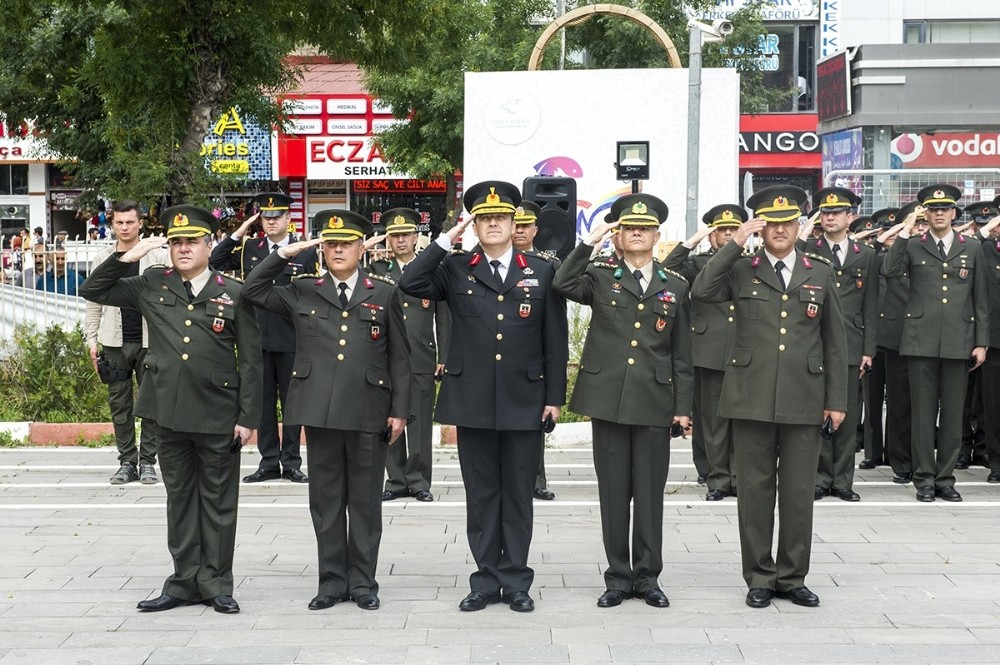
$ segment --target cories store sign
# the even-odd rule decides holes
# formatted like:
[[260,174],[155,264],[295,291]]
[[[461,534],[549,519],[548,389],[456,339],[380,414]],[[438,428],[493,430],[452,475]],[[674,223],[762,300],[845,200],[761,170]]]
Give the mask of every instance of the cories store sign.
[[259,125],[243,117],[235,106],[219,116],[204,139],[200,154],[205,160],[205,167],[215,174],[254,180],[270,180],[272,175],[271,156],[271,134]]

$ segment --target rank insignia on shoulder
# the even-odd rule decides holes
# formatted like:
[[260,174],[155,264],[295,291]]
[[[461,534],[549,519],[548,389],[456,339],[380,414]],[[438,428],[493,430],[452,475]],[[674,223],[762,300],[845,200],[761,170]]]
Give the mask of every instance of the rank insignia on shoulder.
[[[368,275],[373,279],[387,283],[387,284],[394,285],[395,281],[390,277],[386,275],[380,275],[372,274]],[[372,286],[368,286],[368,282],[366,281],[366,288],[372,288]]]
[[527,259],[524,254],[519,253],[515,255],[516,263],[520,269],[525,270],[525,274],[528,274],[527,270],[529,270],[528,265]]
[[318,279],[320,275],[313,273],[304,273],[302,274],[294,275],[291,280],[298,280],[303,278],[307,278]]
[[665,271],[661,268],[662,269],[658,269],[657,273],[661,280],[665,281],[668,279]]
[[225,280],[221,274],[216,274],[215,276],[215,280],[217,284],[221,286],[225,284]]
[[661,279],[666,280],[667,278],[664,272],[672,276],[685,282],[686,284],[687,279],[681,274],[672,270],[660,267],[658,270]]
[[169,268],[163,272],[164,277],[165,276],[169,276],[173,274],[174,270],[173,268]]
[[828,266],[832,266],[832,262],[830,260],[818,255],[810,253],[805,253],[803,256],[803,265],[808,268],[812,268],[811,264],[807,264],[807,258],[809,259],[816,260]]
[[367,289],[372,289],[374,288],[374,284],[370,279],[366,277],[364,280],[364,284]]
[[756,256],[752,259],[751,263],[751,267],[753,268],[757,268],[760,266],[761,262],[761,258],[760,256]]

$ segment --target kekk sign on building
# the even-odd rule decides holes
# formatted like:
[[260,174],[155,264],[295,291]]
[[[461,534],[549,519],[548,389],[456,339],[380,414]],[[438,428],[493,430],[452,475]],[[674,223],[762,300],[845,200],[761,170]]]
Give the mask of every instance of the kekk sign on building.
[[236,107],[232,107],[220,115],[203,141],[201,155],[205,160],[206,167],[216,174],[225,175],[254,180],[266,180],[271,178],[271,141],[270,132],[266,131],[254,122],[242,117]]

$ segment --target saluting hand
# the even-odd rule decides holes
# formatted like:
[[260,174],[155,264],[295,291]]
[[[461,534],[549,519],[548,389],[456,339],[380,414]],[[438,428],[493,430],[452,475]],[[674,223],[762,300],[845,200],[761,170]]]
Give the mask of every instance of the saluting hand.
[[452,244],[454,244],[464,231],[475,219],[475,215],[470,214],[468,217],[464,218],[446,233]]
[[875,240],[881,244],[884,244],[888,239],[898,234],[904,227],[905,222],[899,222],[893,226],[889,229],[879,235]]
[[602,221],[591,227],[591,231],[585,244],[596,246],[603,244],[612,234],[614,229],[619,226],[619,222],[607,223]]
[[155,237],[143,238],[136,245],[122,255],[118,260],[124,263],[133,263],[137,262],[151,251],[155,249],[164,247],[166,240],[163,236],[153,236]]
[[232,239],[238,240],[244,237],[254,223],[260,216],[260,212],[258,211],[245,220],[236,231],[232,232]]
[[754,218],[742,224],[733,236],[733,241],[741,246],[745,246],[749,238],[753,235],[760,232],[768,224],[765,220],[758,218]]
[[683,244],[687,249],[692,250],[696,247],[709,235],[715,230],[710,226],[706,226],[698,229],[691,237],[686,240]]
[[917,216],[925,211],[925,207],[917,205],[906,217],[903,221],[903,227],[906,231],[908,235],[911,233],[916,221]]
[[363,245],[365,251],[371,250],[371,249],[385,240],[388,234],[378,234],[380,235],[375,235],[368,239],[364,241]]
[[310,247],[317,246],[323,242],[322,237],[291,243],[280,250],[283,255],[288,258],[293,258]]
[[979,232],[985,238],[989,238],[994,230],[1000,225],[1000,215],[994,217],[981,228]]

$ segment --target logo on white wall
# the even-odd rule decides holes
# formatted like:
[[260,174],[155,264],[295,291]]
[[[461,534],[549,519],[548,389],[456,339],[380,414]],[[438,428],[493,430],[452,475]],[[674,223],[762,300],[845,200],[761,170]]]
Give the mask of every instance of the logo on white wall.
[[517,145],[530,139],[538,129],[540,121],[540,110],[537,102],[531,94],[516,89],[504,89],[493,95],[486,103],[483,113],[483,118],[486,131],[497,142],[507,145]]
[[895,154],[903,163],[908,163],[913,161],[920,157],[923,149],[923,139],[920,135],[911,133],[906,133],[895,138],[891,143],[891,152]]

